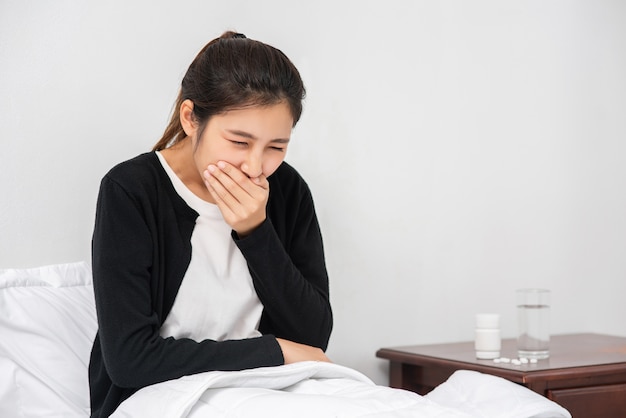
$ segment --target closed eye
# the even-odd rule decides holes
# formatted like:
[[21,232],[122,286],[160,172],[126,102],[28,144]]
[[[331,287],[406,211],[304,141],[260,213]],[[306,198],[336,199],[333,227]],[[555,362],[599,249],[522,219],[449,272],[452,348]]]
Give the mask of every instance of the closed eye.
[[228,140],[235,145],[240,146],[246,146],[249,144],[246,142],[232,140]]

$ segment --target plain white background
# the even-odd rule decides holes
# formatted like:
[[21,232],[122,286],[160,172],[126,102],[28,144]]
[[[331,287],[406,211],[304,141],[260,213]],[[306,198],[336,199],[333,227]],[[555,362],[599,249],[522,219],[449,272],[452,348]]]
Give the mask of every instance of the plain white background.
[[626,3],[618,0],[554,1],[280,1],[40,1],[0,0],[0,268],[34,266],[88,259],[96,198],[100,179],[113,165],[150,149],[166,125],[183,74],[200,47],[225,30],[234,29],[282,49],[300,69],[308,90],[303,118],[295,130],[287,159],[307,180],[313,192],[325,242],[335,323],[328,354],[336,362],[359,369],[381,384],[387,383],[387,362],[374,357],[379,347],[471,340],[476,312],[501,313],[503,336],[512,338],[516,333],[514,290],[521,287],[544,287],[552,290],[552,333],[599,332],[626,336],[626,114]]

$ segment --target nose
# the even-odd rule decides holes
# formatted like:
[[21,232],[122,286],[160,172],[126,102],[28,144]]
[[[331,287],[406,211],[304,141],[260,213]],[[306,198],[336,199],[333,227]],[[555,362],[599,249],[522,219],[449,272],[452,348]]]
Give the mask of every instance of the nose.
[[241,169],[248,177],[253,178],[259,177],[263,171],[263,162],[261,156],[257,155],[253,152],[249,152],[241,166]]

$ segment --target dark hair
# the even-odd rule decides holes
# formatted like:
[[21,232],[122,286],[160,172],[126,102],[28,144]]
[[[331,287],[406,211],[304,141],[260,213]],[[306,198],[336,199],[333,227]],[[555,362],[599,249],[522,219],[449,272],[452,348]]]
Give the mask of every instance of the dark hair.
[[186,137],[180,121],[180,106],[187,98],[193,102],[193,116],[199,125],[199,138],[210,117],[237,108],[258,105],[270,105],[286,101],[291,111],[294,126],[300,118],[305,89],[298,71],[294,65],[280,50],[235,32],[226,32],[221,36],[211,41],[199,52],[189,67],[182,81],[180,91],[169,123],[162,137],[153,148],[155,152],[177,143]]

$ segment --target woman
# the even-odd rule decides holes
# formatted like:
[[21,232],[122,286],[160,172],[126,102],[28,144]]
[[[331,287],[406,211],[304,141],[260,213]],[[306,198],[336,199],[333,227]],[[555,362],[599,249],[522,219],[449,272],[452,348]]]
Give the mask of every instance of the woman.
[[89,371],[92,417],[108,417],[122,402],[141,387],[187,375],[212,370],[237,370],[309,360],[328,361],[324,353],[333,327],[321,235],[309,189],[301,177],[284,160],[292,129],[300,117],[305,90],[297,69],[281,51],[230,31],[206,45],[192,62],[183,80],[171,121],[152,151],[114,167],[101,182],[92,247],[94,286],[99,328],[92,350]]

